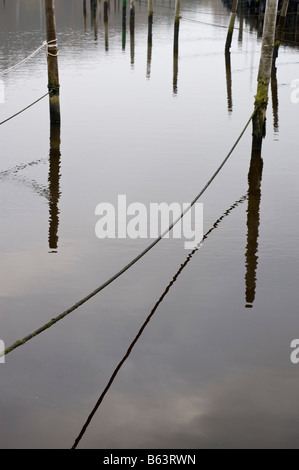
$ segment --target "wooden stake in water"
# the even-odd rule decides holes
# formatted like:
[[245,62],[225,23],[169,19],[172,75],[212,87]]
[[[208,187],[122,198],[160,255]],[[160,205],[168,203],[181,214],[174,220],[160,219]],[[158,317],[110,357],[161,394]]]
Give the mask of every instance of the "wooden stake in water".
[[46,28],[47,33],[48,51],[47,57],[48,75],[48,87],[51,92],[49,96],[50,106],[50,119],[51,123],[60,123],[60,97],[59,88],[58,55],[58,51],[56,33],[55,8],[54,4],[54,0],[45,0]]
[[267,0],[264,23],[260,62],[258,74],[258,82],[257,93],[255,97],[255,107],[256,111],[253,120],[253,135],[254,141],[253,146],[258,148],[261,147],[262,139],[265,134],[265,128],[266,112],[268,101],[268,93],[271,74],[273,54],[275,34],[275,29],[277,16],[278,0]]
[[234,28],[235,21],[238,5],[238,0],[233,0],[232,10],[230,18],[230,21],[228,29],[227,37],[226,41],[225,50],[227,52],[229,51],[231,46]]

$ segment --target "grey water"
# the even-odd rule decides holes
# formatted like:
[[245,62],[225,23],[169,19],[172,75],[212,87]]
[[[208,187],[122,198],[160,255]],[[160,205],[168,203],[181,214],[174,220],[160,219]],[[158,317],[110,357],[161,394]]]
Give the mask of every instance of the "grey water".
[[[93,409],[93,417],[77,443],[80,449],[299,448],[299,366],[290,342],[299,337],[299,263],[298,240],[299,169],[298,152],[299,80],[298,15],[291,13],[270,86],[265,136],[260,157],[252,155],[251,124],[230,158],[202,197],[204,241],[195,251],[184,249],[184,240],[171,237],[161,240],[152,250],[122,276],[62,320],[7,355],[0,368],[0,449],[71,449]],[[147,0],[136,0],[135,26],[130,28],[129,1],[124,22],[122,0],[109,0],[108,21],[104,22],[104,1],[97,1],[94,13],[88,1],[56,1],[56,22],[59,51],[61,126],[50,126],[48,96],[0,127],[1,156],[0,163],[0,338],[7,347],[45,325],[114,275],[152,242],[149,238],[97,238],[95,231],[97,220],[96,207],[103,202],[117,206],[118,195],[125,195],[128,203],[188,203],[200,192],[230,150],[253,111],[261,46],[262,15],[245,7],[238,13],[229,61],[225,59],[224,50],[230,10],[222,0],[182,0],[178,54],[174,54],[174,0],[155,0],[151,41],[148,33]],[[38,48],[45,39],[44,0],[11,0],[0,2],[0,73],[18,63]],[[0,123],[47,93],[47,63],[44,49],[23,65],[0,76]],[[108,390],[102,395],[114,371],[118,372]]]

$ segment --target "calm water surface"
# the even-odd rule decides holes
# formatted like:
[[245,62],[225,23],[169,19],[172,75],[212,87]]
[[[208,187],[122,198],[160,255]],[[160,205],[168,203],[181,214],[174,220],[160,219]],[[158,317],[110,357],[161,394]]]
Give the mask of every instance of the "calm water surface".
[[[71,448],[114,371],[149,315],[153,313],[79,443],[77,448],[178,448],[299,447],[299,364],[292,364],[290,342],[299,337],[298,306],[298,207],[299,199],[298,126],[299,104],[291,102],[292,80],[299,79],[298,50],[292,41],[281,45],[267,113],[267,130],[262,149],[262,163],[252,160],[253,177],[248,178],[251,158],[251,126],[220,174],[200,200],[204,205],[204,233],[209,233],[200,249],[191,254],[184,247],[183,239],[164,239],[128,272],[63,320],[8,355],[1,367],[0,447],[4,449],[31,448]],[[152,44],[148,40],[147,2],[137,0],[134,35],[129,29],[129,5],[125,29],[122,20],[122,1],[110,0],[109,21],[104,25],[101,0],[94,20],[88,2],[85,19],[82,0],[56,1],[61,97],[61,129],[49,126],[48,98],[0,127],[1,149],[0,176],[1,261],[0,336],[7,347],[48,322],[107,280],[146,247],[151,240],[98,239],[95,235],[95,208],[101,201],[116,204],[118,195],[126,195],[128,203],[190,202],[206,183],[230,149],[252,112],[261,44],[260,24],[251,17],[238,16],[231,52],[231,78],[223,55],[229,11],[220,0],[182,0],[178,59],[173,56],[174,0],[154,2]],[[45,38],[44,1],[12,0],[0,3],[0,70],[13,66],[42,44]],[[21,67],[0,77],[3,94],[0,106],[0,122],[47,93],[46,53],[42,52]],[[261,179],[260,188],[255,186],[256,178]]]

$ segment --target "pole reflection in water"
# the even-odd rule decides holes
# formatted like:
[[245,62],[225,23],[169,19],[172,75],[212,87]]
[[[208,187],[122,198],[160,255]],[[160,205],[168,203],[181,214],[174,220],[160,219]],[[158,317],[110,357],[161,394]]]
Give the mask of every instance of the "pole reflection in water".
[[173,94],[176,95],[177,95],[178,91],[178,73],[179,69],[178,62],[178,53],[176,52],[174,52],[173,59]]
[[178,66],[179,44],[179,39],[180,17],[180,0],[176,0],[175,9],[174,30],[174,37],[173,58],[173,91],[174,95],[176,95],[178,91]]
[[135,0],[130,0],[130,29],[134,29],[135,23]]
[[60,149],[60,124],[51,124],[50,133],[50,141],[49,164],[49,174],[48,178],[49,188],[49,238],[48,238],[50,253],[57,253],[58,245],[59,210],[58,205],[60,197],[60,163],[61,165],[60,156],[61,156]]
[[153,18],[153,14],[149,14],[148,19],[148,32],[147,51],[147,66],[146,77],[150,79],[151,71],[152,51],[152,30]]
[[240,6],[240,11],[239,26],[238,41],[238,45],[241,46],[242,46],[243,40],[243,28],[244,18],[242,4]]
[[227,91],[227,99],[228,113],[231,114],[233,109],[232,90],[232,85],[231,66],[231,59],[230,52],[226,50],[225,55],[226,77]]
[[126,25],[127,7],[127,1],[125,0],[123,0],[122,17],[122,50],[124,51],[126,47]]
[[84,29],[84,33],[86,33],[87,27],[87,11],[86,0],[83,0],[83,19]]
[[261,144],[260,146],[253,144],[251,158],[250,167],[248,177],[248,198],[247,221],[247,244],[245,256],[246,262],[246,276],[245,274],[246,291],[245,295],[246,301],[246,308],[252,308],[255,299],[256,291],[256,274],[258,262],[258,243],[260,219],[261,186],[263,166],[263,161],[261,157]]
[[130,0],[130,47],[131,61],[131,65],[133,68],[135,61],[135,0]]
[[279,123],[278,106],[279,102],[278,97],[277,73],[277,69],[275,65],[274,65],[272,69],[271,78],[271,92],[272,96],[273,116],[273,122],[274,132],[278,134],[279,128]]
[[104,23],[105,41],[105,51],[108,52],[109,50],[109,32],[108,19],[109,5],[108,0],[105,0],[104,5]]
[[108,0],[104,0],[104,22],[106,23],[108,20],[108,14],[109,6],[109,2]]
[[201,242],[191,251],[170,282],[165,289],[163,293],[156,303],[135,337],[133,341],[130,345],[126,353],[123,357],[114,371],[108,383],[99,398],[95,406],[86,421],[74,443],[72,449],[77,448],[94,416],[103,401],[104,397],[108,392],[113,382],[121,368],[130,355],[135,345],[141,336],[144,330],[149,323],[158,308],[182,272],[189,263],[194,255],[202,244],[209,236],[230,213],[247,199],[247,195],[243,196],[237,201],[226,211],[222,215],[214,224],[208,232],[204,236]]
[[94,31],[94,36],[95,42],[97,39],[97,0],[90,0],[90,4],[91,20],[91,27],[93,27]]

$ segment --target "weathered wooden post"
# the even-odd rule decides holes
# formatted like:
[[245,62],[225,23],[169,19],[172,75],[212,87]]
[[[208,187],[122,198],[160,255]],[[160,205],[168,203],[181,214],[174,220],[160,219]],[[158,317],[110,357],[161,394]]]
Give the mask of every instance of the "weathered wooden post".
[[54,4],[54,0],[45,0],[46,27],[48,47],[47,55],[48,77],[48,81],[50,108],[50,119],[51,123],[60,123],[60,87],[59,82],[58,59],[58,51],[56,33],[55,8]]
[[231,12],[230,19],[227,36],[225,47],[225,51],[227,52],[229,51],[231,46],[234,28],[235,21],[238,5],[238,0],[233,0],[232,10]]
[[265,134],[265,129],[266,113],[268,101],[268,93],[271,76],[274,43],[278,4],[278,0],[267,0],[263,31],[263,35],[259,68],[257,82],[258,80],[257,92],[255,99],[255,109],[256,111],[253,117],[253,146],[260,149],[262,143],[262,139]]
[[178,54],[179,46],[179,36],[180,16],[180,12],[181,0],[176,0],[175,9],[174,29],[174,54]]

